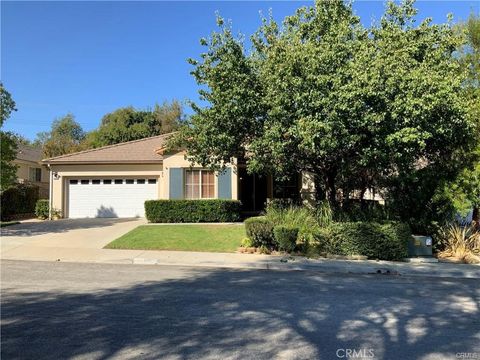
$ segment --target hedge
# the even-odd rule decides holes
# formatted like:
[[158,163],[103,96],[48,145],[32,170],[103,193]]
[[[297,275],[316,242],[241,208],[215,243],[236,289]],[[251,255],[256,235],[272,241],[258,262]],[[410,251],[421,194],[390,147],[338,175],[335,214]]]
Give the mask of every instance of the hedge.
[[145,214],[149,222],[156,223],[185,223],[214,222],[235,222],[240,220],[240,209],[241,203],[235,200],[209,199],[211,200],[149,200],[145,201]]
[[273,231],[275,240],[277,243],[279,249],[288,252],[292,252],[295,248],[299,230],[297,227],[279,225],[274,227]]
[[408,241],[411,236],[411,232],[410,228],[407,224],[396,222],[379,223],[373,222],[347,222],[343,223],[334,223],[324,229],[315,235],[318,245],[319,250],[328,254],[345,255],[362,255],[372,259],[389,260],[400,260],[407,257],[407,251]]
[[274,248],[275,246],[273,231],[273,224],[264,217],[252,217],[245,220],[245,226],[247,237],[252,240],[255,247],[259,247],[264,246],[268,248]]
[[41,199],[37,201],[35,208],[35,215],[40,219],[47,219],[49,216],[49,200],[43,199]]
[[28,214],[34,212],[36,203],[39,197],[39,189],[37,185],[18,184],[5,190],[1,194],[1,209],[0,218],[3,220],[7,220],[18,214]]

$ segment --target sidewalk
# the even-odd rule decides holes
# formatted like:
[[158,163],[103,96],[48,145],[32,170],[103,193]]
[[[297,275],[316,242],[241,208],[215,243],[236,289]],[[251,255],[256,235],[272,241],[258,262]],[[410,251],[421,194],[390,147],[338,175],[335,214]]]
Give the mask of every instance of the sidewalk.
[[1,258],[7,260],[54,261],[121,264],[156,265],[185,266],[219,268],[252,269],[293,271],[313,271],[325,273],[354,274],[381,274],[393,276],[417,276],[447,278],[471,278],[480,279],[480,266],[476,265],[451,264],[447,263],[408,263],[381,261],[361,260],[306,259],[302,257],[296,257],[248,254],[169,251],[122,250],[110,249],[51,247],[42,247],[31,246],[23,248],[21,252],[16,250],[2,252]]

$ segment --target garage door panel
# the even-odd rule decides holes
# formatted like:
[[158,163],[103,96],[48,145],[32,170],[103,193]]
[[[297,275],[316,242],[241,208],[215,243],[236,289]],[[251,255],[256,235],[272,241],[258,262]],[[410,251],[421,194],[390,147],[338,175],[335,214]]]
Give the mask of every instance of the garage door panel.
[[116,184],[113,177],[110,184],[101,181],[100,184],[95,184],[90,180],[88,184],[83,184],[78,180],[76,184],[69,181],[68,217],[73,218],[98,217],[144,217],[144,204],[145,200],[154,199],[158,198],[158,187],[157,183],[148,183],[147,179],[142,183],[136,181],[132,184],[126,184],[124,179],[122,184]]

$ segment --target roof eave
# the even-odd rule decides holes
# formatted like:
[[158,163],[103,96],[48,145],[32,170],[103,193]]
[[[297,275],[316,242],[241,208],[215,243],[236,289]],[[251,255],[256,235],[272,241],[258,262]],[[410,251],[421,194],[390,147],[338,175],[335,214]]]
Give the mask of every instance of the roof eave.
[[127,160],[115,161],[111,160],[105,161],[98,160],[92,161],[72,161],[64,160],[50,161],[46,160],[42,160],[41,163],[47,165],[77,165],[100,164],[113,164],[111,165],[122,164],[163,164],[163,160]]

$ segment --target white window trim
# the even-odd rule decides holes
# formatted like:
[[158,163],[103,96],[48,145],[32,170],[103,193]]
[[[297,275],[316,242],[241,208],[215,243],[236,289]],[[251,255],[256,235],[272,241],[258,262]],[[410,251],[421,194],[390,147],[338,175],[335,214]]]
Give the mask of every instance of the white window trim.
[[[216,175],[214,171],[206,169],[198,169],[192,168],[194,169],[185,169],[184,172],[184,184],[183,189],[184,195],[184,199],[189,200],[191,200],[216,199],[217,189]],[[199,197],[197,198],[187,198],[186,193],[187,195],[187,172],[189,172],[190,171],[199,171]],[[202,194],[202,172],[209,172],[213,173],[214,177],[213,186],[213,196],[211,197],[203,197]]]

